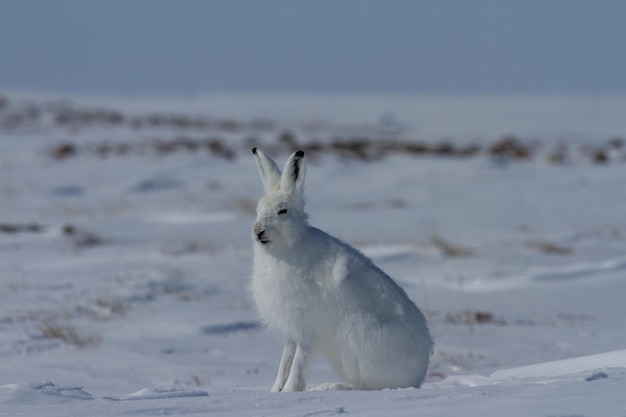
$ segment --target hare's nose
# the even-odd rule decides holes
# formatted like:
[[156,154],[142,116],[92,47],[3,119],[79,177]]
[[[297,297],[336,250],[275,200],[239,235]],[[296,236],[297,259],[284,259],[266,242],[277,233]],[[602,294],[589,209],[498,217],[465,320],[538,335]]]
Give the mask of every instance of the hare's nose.
[[263,244],[264,244],[268,243],[268,239],[264,237],[265,229],[262,225],[257,223],[256,225],[255,223],[253,230],[254,234],[259,242]]

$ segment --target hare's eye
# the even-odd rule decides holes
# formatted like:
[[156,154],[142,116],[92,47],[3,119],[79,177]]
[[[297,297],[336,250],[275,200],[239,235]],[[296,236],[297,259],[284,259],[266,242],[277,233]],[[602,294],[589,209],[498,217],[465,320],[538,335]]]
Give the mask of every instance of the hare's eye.
[[287,213],[288,211],[289,210],[282,208],[284,209],[280,209],[278,212],[279,215],[282,215]]

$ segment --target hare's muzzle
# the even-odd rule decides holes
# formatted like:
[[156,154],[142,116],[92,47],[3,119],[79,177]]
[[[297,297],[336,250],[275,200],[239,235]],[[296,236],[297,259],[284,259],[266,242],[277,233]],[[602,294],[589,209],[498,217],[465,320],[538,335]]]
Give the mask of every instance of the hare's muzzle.
[[261,224],[257,223],[254,226],[253,231],[256,238],[261,244],[266,244],[270,241],[264,236],[265,233],[265,229]]

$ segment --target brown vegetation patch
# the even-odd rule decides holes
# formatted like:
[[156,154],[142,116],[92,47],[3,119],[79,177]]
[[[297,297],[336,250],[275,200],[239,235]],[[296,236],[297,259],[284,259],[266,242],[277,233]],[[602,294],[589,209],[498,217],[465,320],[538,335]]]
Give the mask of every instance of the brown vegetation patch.
[[123,156],[131,154],[143,154],[147,151],[151,151],[157,155],[164,156],[174,153],[183,152],[195,153],[204,150],[208,151],[213,155],[230,160],[234,159],[236,155],[235,151],[221,140],[213,137],[205,139],[197,139],[185,137],[180,137],[169,140],[156,139],[140,141],[135,143],[106,141],[97,144],[85,145],[81,145],[68,141],[62,142],[49,150],[49,155],[55,159],[59,160],[63,160],[83,154],[89,154],[98,156],[104,158],[115,156]]
[[490,156],[509,160],[528,160],[532,158],[533,154],[533,147],[530,145],[521,141],[520,139],[513,135],[507,135],[498,140],[488,147],[488,153]]
[[62,227],[61,232],[62,236],[68,238],[74,246],[74,247],[79,249],[92,247],[100,245],[106,242],[104,239],[98,235],[94,233],[74,226],[70,224],[67,224]]
[[43,319],[39,327],[39,330],[44,337],[60,340],[65,343],[80,348],[86,348],[91,346],[98,345],[101,341],[100,336],[81,334],[71,323],[67,322],[60,324],[54,321]]
[[45,229],[44,227],[38,224],[34,223],[21,224],[17,223],[0,223],[0,233],[10,234],[27,233],[42,233]]
[[448,257],[467,257],[473,255],[472,249],[453,243],[449,241],[438,235],[431,236],[431,243],[444,255]]
[[481,325],[486,324],[505,325],[508,323],[501,317],[497,317],[494,313],[483,311],[478,311],[466,310],[459,313],[447,313],[445,317],[445,321],[450,324],[461,324],[465,325],[474,324],[479,324]]
[[[143,114],[130,114],[118,109],[91,107],[82,107],[69,101],[43,102],[11,100],[0,94],[0,130],[11,131],[26,128],[44,132],[52,128],[71,136],[85,129],[124,129],[129,132],[168,132],[175,136],[170,139],[147,139],[133,139],[125,142],[104,140],[94,145],[82,144],[66,139],[48,151],[51,156],[59,160],[90,153],[103,157],[133,154],[144,154],[147,149],[164,156],[183,151],[193,153],[207,150],[213,155],[231,160],[240,149],[235,149],[228,142],[233,135],[247,135],[251,139],[240,141],[247,152],[252,142],[259,143],[258,133],[275,134],[275,142],[263,145],[274,153],[292,152],[300,148],[314,158],[320,155],[336,155],[342,158],[364,161],[375,161],[394,155],[405,155],[416,157],[467,158],[484,156],[503,161],[532,161],[540,152],[540,143],[522,139],[512,134],[481,143],[459,144],[452,139],[428,141],[419,138],[401,137],[400,134],[378,129],[365,130],[356,128],[316,129],[313,134],[304,124],[301,131],[318,136],[300,141],[293,129],[280,130],[280,124],[273,120],[261,118],[248,121],[171,112],[158,112]],[[596,141],[591,145],[566,146],[560,144],[552,151],[546,150],[542,157],[551,164],[562,164],[579,159],[600,165],[617,162],[626,162],[626,151],[623,138],[613,136],[604,143]],[[205,138],[194,138],[187,135],[199,135]],[[350,131],[367,133],[345,133]]]
[[537,250],[544,254],[551,255],[569,255],[573,253],[573,249],[570,247],[546,241],[539,240],[537,241],[532,241],[527,243],[526,246],[529,248]]
[[507,325],[507,323],[502,316],[497,316],[493,313],[484,311],[472,310],[466,310],[459,313],[446,313],[445,318],[446,323],[454,325],[464,325],[468,327],[470,334],[474,334],[474,327],[477,325],[497,325],[502,326]]

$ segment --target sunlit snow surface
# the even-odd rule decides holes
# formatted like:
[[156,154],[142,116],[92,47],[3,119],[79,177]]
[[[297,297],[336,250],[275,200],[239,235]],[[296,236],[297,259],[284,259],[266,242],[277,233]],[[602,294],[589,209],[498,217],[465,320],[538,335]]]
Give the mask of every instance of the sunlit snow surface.
[[[626,383],[626,165],[623,148],[614,147],[608,163],[598,164],[584,156],[584,151],[626,134],[626,100],[615,98],[381,98],[264,98],[150,99],[42,97],[6,94],[0,136],[0,415],[131,415],[196,414],[233,416],[352,415],[626,416],[623,394]],[[363,392],[269,393],[284,341],[261,328],[248,291],[251,263],[250,223],[262,187],[247,144],[266,145],[279,163],[288,156],[275,139],[288,129],[303,143],[330,141],[334,136],[372,135],[487,143],[507,134],[542,143],[532,160],[505,161],[482,154],[470,158],[394,155],[368,162],[334,153],[317,154],[309,160],[306,195],[312,223],[358,247],[402,285],[427,316],[436,343],[427,381],[421,389]],[[100,124],[59,125],[47,108],[70,105],[78,109],[114,109],[124,115],[177,114],[206,117],[214,127],[162,126],[136,127]],[[221,141],[235,153],[229,159],[200,149],[160,153],[151,148],[104,157],[93,151],[58,160],[49,153],[60,144],[140,143],[183,137]],[[310,369],[309,386],[337,380],[327,361],[319,357]],[[7,124],[7,114],[30,104],[41,111],[33,123]],[[545,155],[561,143],[570,144],[570,159],[564,163],[550,164]],[[216,127],[215,120],[241,123]]]

